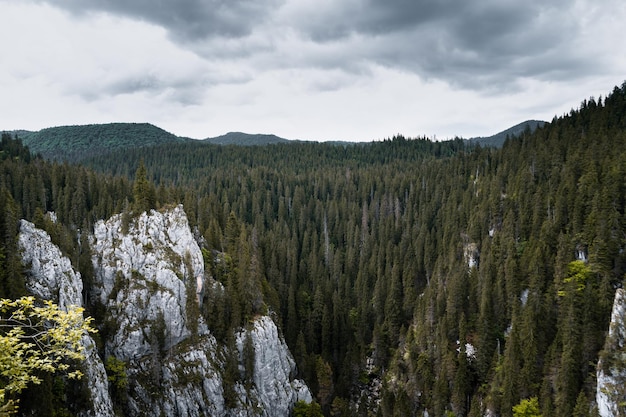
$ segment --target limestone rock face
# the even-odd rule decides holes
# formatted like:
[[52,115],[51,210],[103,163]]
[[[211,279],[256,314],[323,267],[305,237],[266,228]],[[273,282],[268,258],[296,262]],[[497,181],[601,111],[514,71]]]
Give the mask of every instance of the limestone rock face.
[[[90,240],[94,270],[93,287],[89,289],[90,302],[102,312],[105,322],[100,324],[105,357],[114,357],[123,362],[128,383],[120,395],[119,387],[111,386],[93,339],[86,334],[83,341],[87,355],[84,372],[92,399],[91,408],[80,414],[86,416],[114,416],[114,408],[126,415],[159,416],[288,416],[297,400],[312,401],[311,393],[305,383],[294,378],[296,372],[294,360],[272,319],[266,316],[258,317],[236,333],[231,346],[217,341],[204,323],[197,309],[205,280],[215,286],[213,280],[205,277],[202,253],[190,229],[182,205],[163,211],[151,211],[133,219],[117,215],[106,221],[98,221]],[[47,234],[30,223],[23,221],[19,240],[24,263],[29,271],[27,287],[35,296],[53,300],[63,307],[82,304],[83,282],[71,263],[51,241]],[[225,375],[229,359],[239,365],[234,375]],[[245,369],[245,363],[253,363],[251,372]],[[114,402],[111,395],[115,392],[118,399]]]
[[258,398],[259,403],[263,404],[264,414],[268,416],[281,415],[288,415],[291,407],[295,402],[301,400],[307,402],[312,402],[311,393],[303,382],[299,380],[292,380],[292,376],[295,372],[295,363],[284,341],[280,339],[276,325],[269,317],[265,316],[256,320],[250,330],[239,332],[237,336],[237,346],[240,356],[240,363],[244,363],[244,345],[248,336],[254,349],[254,397]]
[[[309,389],[303,382],[292,377],[295,370],[295,364],[273,321],[267,317],[260,317],[248,329],[237,334],[237,352],[231,352],[224,346],[220,346],[211,335],[201,335],[195,343],[182,343],[176,346],[160,360],[148,356],[131,362],[129,373],[131,384],[129,392],[128,414],[152,416],[168,415],[193,416],[288,416],[296,401],[301,400],[308,402],[313,401]],[[236,381],[233,386],[228,387],[223,375],[227,355],[239,355],[239,369],[243,374],[243,342],[247,336],[251,339],[255,356],[252,386],[246,387],[242,380]],[[233,395],[232,404],[228,406],[225,395]]]
[[[287,416],[297,400],[312,401],[311,394],[304,383],[294,379],[295,363],[284,341],[280,338],[275,323],[268,317],[257,318],[248,329],[236,333],[236,352],[216,341],[192,307],[200,300],[205,278],[202,253],[189,227],[187,218],[182,206],[161,212],[153,210],[134,219],[124,219],[122,214],[96,224],[92,243],[95,277],[94,295],[106,308],[109,327],[115,329],[106,339],[107,354],[126,361],[129,383],[126,410],[128,414],[152,416],[169,415],[194,416]],[[225,382],[224,372],[228,358],[238,358],[239,370],[243,370],[243,340],[249,336],[254,346],[253,386],[244,384],[240,375]]]
[[[63,309],[67,309],[71,305],[82,306],[82,293],[83,285],[80,274],[74,270],[69,259],[63,255],[58,247],[52,243],[50,237],[46,232],[35,227],[32,223],[21,220],[18,240],[23,262],[27,269],[26,287],[36,297],[53,301]],[[82,416],[114,416],[112,401],[109,394],[107,377],[104,366],[97,352],[95,343],[91,336],[86,334],[82,340],[86,356],[84,370],[86,383],[91,397],[91,408],[82,412]]]
[[615,295],[609,330],[605,343],[604,349],[601,353],[597,368],[597,383],[596,400],[598,407],[598,411],[601,417],[607,417],[626,416],[626,408],[623,402],[626,395],[626,290],[618,289]]
[[187,322],[187,285],[192,285],[194,297],[201,291],[204,273],[204,266],[201,251],[191,232],[182,205],[163,213],[153,210],[129,221],[128,230],[125,231],[123,215],[117,215],[106,221],[100,221],[95,225],[92,249],[94,254],[95,286],[94,293],[114,321],[115,333],[106,341],[107,352],[122,360],[137,358],[150,354],[156,338],[167,350],[191,335]]
[[129,362],[128,375],[130,383],[126,408],[126,414],[148,416],[219,416],[226,415],[222,377],[223,353],[213,337],[207,335],[200,337],[194,344],[182,343],[163,356],[156,355],[139,358]]
[[69,259],[61,254],[61,250],[51,242],[50,236],[44,231],[35,227],[33,223],[23,220],[20,223],[20,232],[18,238],[18,244],[22,253],[22,261],[29,271],[29,277],[26,281],[27,290],[42,299],[53,300],[62,308],[66,310],[69,305],[82,306],[82,296],[83,284],[79,273],[75,272]]

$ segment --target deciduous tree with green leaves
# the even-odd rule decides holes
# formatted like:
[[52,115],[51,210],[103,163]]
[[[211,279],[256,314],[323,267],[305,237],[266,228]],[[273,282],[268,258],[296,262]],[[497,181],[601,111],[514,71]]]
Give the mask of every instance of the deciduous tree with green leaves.
[[515,405],[513,408],[513,417],[542,417],[539,407],[538,398],[536,397],[532,397],[530,398],[521,400],[519,404]]
[[18,400],[14,398],[30,384],[39,384],[42,380],[37,374],[41,371],[52,373],[59,372],[67,372],[67,378],[78,379],[83,375],[79,370],[69,371],[71,362],[85,360],[84,347],[81,342],[82,337],[89,332],[96,332],[91,326],[92,318],[83,318],[83,308],[74,306],[64,311],[51,301],[45,301],[40,306],[31,295],[14,300],[0,298],[0,416],[10,415],[18,410]]

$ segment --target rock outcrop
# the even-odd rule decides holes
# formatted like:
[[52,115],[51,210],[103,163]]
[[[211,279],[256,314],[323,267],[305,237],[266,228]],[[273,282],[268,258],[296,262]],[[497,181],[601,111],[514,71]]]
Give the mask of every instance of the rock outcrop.
[[[63,255],[59,248],[51,242],[51,238],[46,232],[35,227],[32,223],[22,220],[20,224],[20,232],[18,240],[23,262],[27,270],[26,287],[36,297],[53,301],[65,310],[70,306],[82,306],[82,293],[83,285],[80,274],[74,270],[69,259]],[[88,416],[106,417],[114,415],[112,402],[109,394],[107,377],[104,366],[97,352],[95,343],[91,336],[85,335],[81,341],[85,349],[86,359],[84,365],[84,373],[90,397],[91,409],[81,411],[81,415]]]
[[38,297],[43,299],[52,300],[64,310],[71,305],[82,306],[82,295],[83,285],[80,274],[75,272],[69,259],[63,255],[60,249],[52,243],[49,235],[44,231],[35,227],[33,223],[24,220],[20,221],[20,231],[18,242],[22,255],[22,262],[27,268],[29,277],[26,281],[27,290]]
[[[162,213],[153,210],[150,214],[144,213],[137,218],[126,220],[123,215],[117,215],[106,221],[100,221],[95,225],[92,246],[94,257],[95,284],[94,295],[106,309],[108,316],[114,320],[114,334],[107,335],[106,352],[124,361],[148,355],[152,352],[154,343],[160,343],[164,349],[169,349],[191,335],[190,327],[197,326],[198,317],[187,317],[188,292],[196,297],[201,288],[204,272],[202,254],[191,232],[182,205],[169,211]],[[192,291],[187,291],[186,285],[193,285]],[[125,220],[131,224],[124,225]]]
[[626,395],[626,290],[618,289],[615,295],[609,330],[597,368],[597,384],[596,399],[599,413],[601,417],[611,417],[626,416],[626,408],[623,403]]
[[[309,389],[302,381],[295,379],[295,363],[274,322],[267,316],[260,316],[251,321],[246,328],[236,332],[231,346],[217,341],[203,322],[198,306],[205,280],[214,285],[211,279],[205,277],[202,253],[190,229],[182,205],[163,211],[152,211],[133,218],[118,215],[96,224],[91,241],[94,270],[93,287],[89,289],[91,303],[104,314],[100,335],[104,344],[104,356],[116,359],[129,383],[114,387],[108,380],[104,365],[93,339],[86,334],[84,340],[87,356],[84,371],[91,397],[91,408],[82,412],[83,416],[111,416],[120,411],[127,415],[160,416],[287,416],[297,400],[312,401]],[[19,239],[24,264],[29,271],[27,285],[29,291],[40,298],[53,300],[64,308],[73,305],[82,305],[83,282],[71,263],[51,241],[49,235],[23,220]],[[225,374],[228,361],[234,360],[237,365],[234,376]]]
[[[237,337],[237,347],[240,357],[240,364],[244,363],[244,346],[246,342],[246,338],[250,338],[250,342],[254,349],[254,365],[253,378],[254,382],[252,396],[258,398],[259,403],[263,404],[267,416],[289,415],[291,405],[300,400],[311,403],[312,398],[307,386],[301,381],[292,379],[295,368],[295,363],[285,343],[279,336],[277,327],[268,316],[257,318],[250,330],[238,332]],[[246,371],[240,366],[242,372]]]

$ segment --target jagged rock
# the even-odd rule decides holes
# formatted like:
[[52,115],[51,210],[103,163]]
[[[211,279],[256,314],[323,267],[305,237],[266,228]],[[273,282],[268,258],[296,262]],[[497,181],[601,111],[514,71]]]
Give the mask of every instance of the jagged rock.
[[132,361],[127,374],[131,381],[126,412],[130,415],[161,416],[222,416],[226,413],[221,372],[223,362],[217,342],[211,335],[205,335],[192,344],[183,344],[176,346],[162,358],[151,356]]
[[29,278],[26,282],[27,291],[43,299],[54,300],[63,310],[71,305],[82,306],[82,293],[83,285],[80,274],[74,270],[69,259],[63,255],[60,249],[52,243],[49,235],[44,231],[35,227],[33,223],[24,220],[20,221],[20,230],[18,241],[22,256],[22,262],[27,267]]
[[[124,361],[129,384],[126,401],[120,405],[128,415],[159,416],[288,416],[297,400],[312,401],[311,393],[305,383],[295,378],[295,363],[274,322],[267,316],[258,317],[236,335],[234,352],[216,341],[199,317],[191,316],[188,303],[198,302],[204,280],[204,265],[201,251],[191,232],[182,205],[163,212],[151,211],[128,221],[121,214],[97,223],[91,240],[94,268],[94,282],[91,296],[105,307],[105,321],[102,332],[107,354]],[[23,220],[19,240],[24,263],[28,268],[27,288],[36,296],[55,301],[64,308],[73,305],[82,305],[82,282],[80,274],[73,269],[71,263],[51,241],[48,234]],[[92,338],[85,334],[83,341],[86,351],[84,371],[93,406],[79,415],[86,417],[114,415],[107,375]],[[225,387],[224,372],[227,357],[239,358],[239,369],[244,370],[244,342],[250,340],[254,353],[252,384],[243,382],[243,376]],[[233,397],[228,404],[224,397],[226,388]]]
[[124,233],[124,215],[117,215],[106,221],[100,221],[95,225],[92,246],[95,276],[95,295],[106,308],[111,318],[115,321],[115,333],[107,341],[107,352],[122,360],[142,357],[151,353],[155,338],[164,336],[156,334],[155,325],[165,327],[165,350],[190,336],[191,332],[187,322],[187,290],[185,284],[192,280],[196,297],[201,292],[204,273],[202,253],[191,232],[182,205],[162,213],[154,210],[129,221],[128,232]]
[[301,400],[308,403],[312,401],[311,393],[303,382],[299,380],[291,380],[295,370],[295,363],[284,341],[280,338],[275,324],[269,317],[265,316],[256,320],[252,328],[248,331],[242,331],[237,334],[237,346],[240,357],[240,363],[244,363],[244,345],[246,337],[250,337],[254,352],[254,380],[255,394],[264,411],[265,416],[288,415],[291,407],[295,402]]
[[479,251],[476,243],[471,242],[464,245],[463,250],[464,254],[464,258],[468,266],[468,269],[474,268],[478,266],[479,256]]
[[225,383],[222,375],[226,356],[234,353],[219,345],[211,335],[203,335],[194,343],[182,343],[175,347],[163,357],[157,360],[148,356],[132,362],[127,374],[131,380],[128,404],[128,414],[151,416],[169,415],[192,416],[288,416],[296,401],[301,400],[308,402],[313,401],[309,389],[302,381],[292,379],[295,369],[295,364],[273,321],[268,317],[260,317],[252,324],[250,329],[237,333],[237,346],[240,359],[239,365],[242,369],[243,342],[246,337],[251,338],[255,353],[253,385],[247,389],[241,381],[236,381],[233,390],[237,395],[234,408],[228,408],[224,399]]
[[[107,327],[112,329],[106,340],[107,354],[126,361],[129,383],[128,398],[124,407],[128,415],[160,416],[164,415],[199,416],[287,416],[297,400],[309,401],[313,398],[303,381],[294,380],[295,363],[284,341],[280,338],[275,323],[268,317],[260,317],[251,324],[249,329],[238,333],[236,341],[237,351],[232,352],[215,340],[199,317],[190,315],[190,304],[200,299],[204,278],[204,265],[201,251],[190,229],[182,205],[162,212],[153,210],[130,220],[118,215],[95,225],[92,246],[94,266],[94,297],[106,307]],[[238,357],[242,368],[243,342],[246,332],[252,340],[255,356],[252,386],[247,386],[241,380],[228,382],[233,386],[225,387],[224,374],[226,359],[234,355]],[[233,397],[227,404],[225,390]]]
[[[18,241],[23,263],[27,268],[26,288],[37,297],[53,301],[58,304],[61,308],[66,309],[71,305],[82,306],[82,293],[83,285],[80,274],[74,270],[69,259],[63,255],[58,247],[52,243],[50,237],[46,232],[35,227],[32,223],[22,220],[20,224],[20,230]],[[108,390],[107,376],[102,362],[97,353],[95,342],[88,334],[82,337],[82,343],[85,349],[84,376],[91,398],[91,409],[82,411],[79,415],[87,417],[105,417],[114,415],[112,402]]]
[[604,349],[601,353],[597,368],[597,381],[596,400],[600,417],[614,417],[626,415],[626,408],[623,403],[626,396],[626,352],[625,348],[626,342],[626,290],[618,289],[615,295],[609,330],[605,343]]
[[87,417],[105,417],[114,415],[112,400],[109,392],[108,379],[104,365],[97,352],[96,345],[92,337],[85,335],[81,341],[85,349],[85,360],[83,370],[87,384],[91,397],[91,409],[81,413],[80,416]]

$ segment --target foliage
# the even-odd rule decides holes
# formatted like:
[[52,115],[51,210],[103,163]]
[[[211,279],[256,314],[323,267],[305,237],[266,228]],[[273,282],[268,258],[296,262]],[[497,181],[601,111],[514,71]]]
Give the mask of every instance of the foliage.
[[117,358],[113,356],[109,356],[106,361],[105,368],[107,372],[107,376],[108,380],[113,386],[117,390],[122,391],[126,389],[128,385],[128,379],[126,371],[126,362]]
[[242,352],[242,358],[244,374],[244,383],[247,390],[251,389],[254,383],[255,361],[255,350],[250,331],[247,331],[244,337],[244,340]]
[[[43,306],[37,306],[34,297],[23,297],[16,300],[0,299],[0,327],[2,331],[0,339],[0,412],[12,409],[15,403],[11,397],[18,394],[30,384],[39,384],[42,380],[37,372],[42,371],[51,373],[58,372],[65,372],[69,370],[71,361],[84,361],[84,348],[80,341],[86,333],[95,331],[90,325],[92,320],[83,318],[83,309],[78,307],[71,308],[66,312],[50,301],[45,301]],[[82,377],[80,369],[66,373],[70,379]]]
[[[345,398],[358,405],[354,394],[385,377],[379,397],[368,401],[379,415],[430,414],[484,415],[487,411],[509,417],[521,400],[536,397],[544,417],[560,417],[580,413],[594,396],[596,363],[606,335],[615,288],[622,284],[626,269],[626,83],[602,99],[591,99],[531,133],[530,128],[507,140],[501,149],[470,147],[462,140],[434,142],[424,138],[408,139],[400,136],[374,143],[349,146],[305,142],[254,147],[218,146],[197,142],[126,148],[120,152],[90,154],[83,167],[31,158],[19,141],[3,136],[0,164],[0,273],[0,296],[16,298],[25,291],[15,238],[20,218],[33,219],[53,210],[59,219],[54,232],[74,263],[87,256],[77,246],[76,229],[88,230],[96,220],[121,212],[131,212],[143,174],[137,170],[143,160],[147,181],[154,186],[154,204],[183,203],[193,229],[205,245],[206,285],[198,307],[213,335],[232,346],[232,333],[259,315],[271,311],[296,359],[301,377],[322,397],[327,415]],[[225,359],[228,406],[237,404],[233,388],[241,376],[234,360]],[[467,264],[467,253],[473,254],[474,264]]]
[[538,397],[532,397],[530,398],[521,400],[521,402],[513,407],[513,413],[514,417],[541,417],[542,415],[539,408]]
[[146,168],[142,160],[139,165],[137,169],[133,186],[133,191],[134,201],[133,208],[136,213],[140,214],[143,212],[148,212],[152,209],[156,208],[156,192],[152,183],[148,180],[147,175]]
[[[592,276],[592,272],[589,266],[584,262],[580,260],[569,262],[567,270],[567,275],[563,282],[566,287],[571,287],[575,292],[580,293],[584,291],[587,280]],[[559,290],[558,295],[562,297],[567,294],[567,290]]]
[[307,403],[301,400],[295,403],[292,414],[293,417],[322,417],[323,415],[321,408],[319,404],[315,402]]
[[49,159],[64,161],[78,161],[79,159],[99,154],[105,154],[115,150],[149,146],[164,143],[173,144],[183,142],[187,139],[180,138],[157,127],[146,123],[112,123],[106,124],[52,127],[35,132],[21,132],[20,134],[25,144],[29,146],[34,154],[40,154]]

